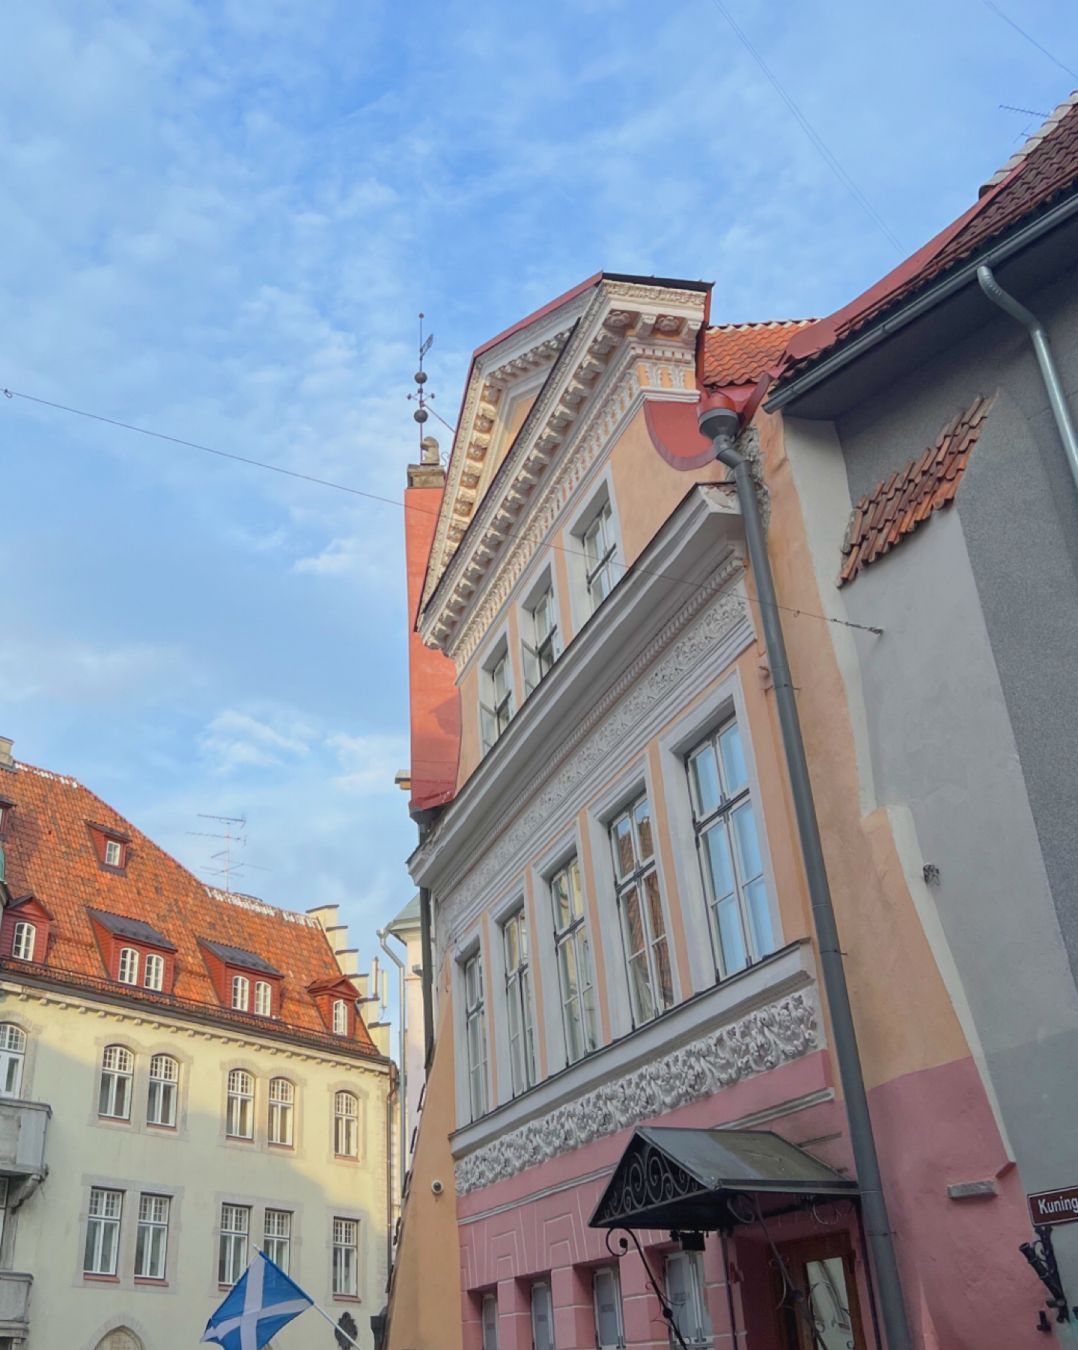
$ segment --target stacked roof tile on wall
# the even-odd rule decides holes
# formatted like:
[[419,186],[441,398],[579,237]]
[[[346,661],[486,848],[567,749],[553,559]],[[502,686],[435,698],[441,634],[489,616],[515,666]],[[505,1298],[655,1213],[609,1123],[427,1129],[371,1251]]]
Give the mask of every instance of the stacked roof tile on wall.
[[838,585],[842,586],[912,533],[936,511],[952,502],[993,400],[980,396],[965,412],[957,416],[943,428],[934,445],[863,497],[854,508],[842,548],[843,560]]

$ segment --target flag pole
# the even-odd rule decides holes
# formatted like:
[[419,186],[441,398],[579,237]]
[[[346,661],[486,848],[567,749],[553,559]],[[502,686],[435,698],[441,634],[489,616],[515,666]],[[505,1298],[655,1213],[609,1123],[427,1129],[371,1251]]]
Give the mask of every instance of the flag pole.
[[312,1300],[311,1307],[315,1310],[333,1327],[334,1331],[338,1333],[343,1337],[354,1347],[359,1348],[359,1343],[354,1339],[335,1322],[331,1315],[319,1304]]

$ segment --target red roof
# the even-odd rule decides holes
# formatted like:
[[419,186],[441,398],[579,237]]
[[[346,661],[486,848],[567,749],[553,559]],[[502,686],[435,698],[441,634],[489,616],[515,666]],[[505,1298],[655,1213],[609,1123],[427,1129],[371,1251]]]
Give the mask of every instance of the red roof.
[[991,400],[979,397],[969,408],[946,425],[932,446],[861,499],[854,508],[842,550],[844,557],[838,585],[842,586],[912,533],[937,510],[953,501],[960,481],[991,405]]
[[821,355],[865,327],[960,262],[1075,187],[1078,176],[1078,95],[1073,95],[1052,116],[1042,129],[985,189],[975,205],[853,302],[795,335],[788,345],[783,379],[798,374]]
[[794,334],[811,324],[813,320],[797,320],[719,325],[706,329],[699,361],[699,378],[706,387],[716,388],[734,385],[755,384],[762,374],[778,361]]
[[[212,890],[77,780],[18,762],[13,771],[0,772],[0,795],[15,807],[5,811],[0,843],[5,853],[7,886],[13,898],[32,894],[52,915],[45,964],[20,962],[3,953],[3,967],[111,993],[117,997],[145,1001],[266,1030],[292,1030],[302,1039],[342,1050],[341,1038],[327,1034],[316,1003],[306,988],[315,981],[341,976],[340,969],[321,926],[308,915],[280,909],[252,897]],[[90,912],[95,910],[150,926],[176,946],[176,980],[171,996],[111,982],[91,926]],[[283,975],[280,1015],[272,1020],[221,1008],[199,947],[199,938],[254,953]],[[87,824],[129,839],[124,869],[106,868],[100,863]],[[361,1018],[357,1018],[355,1036],[348,1049],[374,1055],[378,1053]]]

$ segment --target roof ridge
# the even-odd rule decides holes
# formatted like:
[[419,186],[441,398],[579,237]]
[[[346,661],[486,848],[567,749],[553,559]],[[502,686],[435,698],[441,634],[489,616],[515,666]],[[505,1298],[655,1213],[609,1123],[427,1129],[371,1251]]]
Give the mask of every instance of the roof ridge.
[[727,331],[753,329],[791,327],[802,326],[817,322],[816,318],[801,318],[797,319],[775,319],[756,321],[741,321],[710,324],[705,331]]
[[1000,184],[1025,162],[1034,149],[1057,127],[1073,108],[1078,107],[1078,89],[1056,106],[1035,132],[1031,134],[1017,151],[981,185],[978,194],[979,199]]

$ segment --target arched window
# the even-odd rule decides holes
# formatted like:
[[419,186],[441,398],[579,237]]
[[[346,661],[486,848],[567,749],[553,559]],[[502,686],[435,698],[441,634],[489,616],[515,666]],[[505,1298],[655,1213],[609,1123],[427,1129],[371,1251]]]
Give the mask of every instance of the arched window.
[[110,1045],[104,1049],[99,1097],[99,1116],[125,1120],[130,1118],[131,1089],[134,1059],[132,1053],[121,1045]]
[[36,938],[36,926],[28,921],[20,921],[15,924],[13,933],[12,954],[15,958],[27,961],[33,961]]
[[345,1090],[335,1093],[334,1108],[334,1151],[337,1156],[346,1157],[358,1157],[358,1101],[355,1095]]
[[247,1011],[249,1006],[250,983],[246,977],[241,975],[233,975],[231,989],[231,1007],[235,1010]]
[[229,1072],[227,1083],[227,1103],[226,1132],[229,1137],[244,1139],[253,1139],[254,1078],[251,1074],[241,1069],[235,1069]]
[[148,954],[145,959],[144,966],[144,984],[147,989],[158,991],[163,990],[164,974],[164,957],[157,954]]
[[133,986],[138,983],[139,954],[136,949],[129,947],[122,947],[119,954],[118,975],[119,981]]
[[272,993],[270,984],[266,981],[256,981],[254,988],[254,1013],[260,1016],[270,1016],[272,1009]]
[[294,1115],[295,1089],[292,1082],[283,1078],[274,1078],[269,1085],[269,1105],[268,1138],[270,1143],[279,1145],[292,1146],[294,1141],[293,1119]]
[[120,1328],[107,1333],[98,1343],[96,1350],[143,1350],[142,1343],[134,1333],[124,1328]]
[[347,1035],[348,1031],[348,1010],[346,1000],[336,998],[333,1002],[332,1011],[332,1022],[334,1034]]
[[17,1097],[20,1093],[26,1042],[25,1033],[16,1025],[4,1022],[0,1027],[0,1097]]
[[176,1114],[179,1068],[177,1061],[170,1056],[161,1054],[152,1057],[150,1063],[147,1115],[147,1124],[169,1127],[174,1127],[176,1123]]

